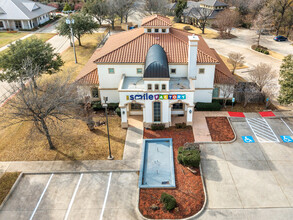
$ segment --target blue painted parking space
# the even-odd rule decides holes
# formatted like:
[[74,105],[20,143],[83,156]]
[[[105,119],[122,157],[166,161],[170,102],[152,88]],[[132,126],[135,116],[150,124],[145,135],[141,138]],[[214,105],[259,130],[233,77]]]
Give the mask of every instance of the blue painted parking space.
[[293,138],[290,136],[280,136],[283,141],[283,142],[288,143],[292,143],[293,142]]
[[255,142],[252,136],[242,136],[243,141],[246,143],[255,143]]

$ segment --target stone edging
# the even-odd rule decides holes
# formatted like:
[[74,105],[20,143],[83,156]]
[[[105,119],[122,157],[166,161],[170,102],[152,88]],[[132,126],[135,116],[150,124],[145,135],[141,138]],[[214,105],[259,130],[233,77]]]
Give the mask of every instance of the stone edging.
[[[195,218],[200,216],[204,211],[208,200],[207,196],[205,183],[202,172],[201,163],[200,164],[200,172],[203,188],[205,199],[204,203],[201,209],[197,213],[192,216],[186,218],[182,218],[183,220],[187,220]],[[142,215],[139,209],[139,201],[140,193],[140,189],[137,190],[139,190],[138,195],[137,203],[137,207],[136,209],[140,217],[145,220],[152,220],[152,219],[145,217]],[[169,219],[161,219],[164,220],[171,220]]]
[[194,143],[201,144],[213,144],[211,143],[216,144],[223,144],[232,143],[236,141],[237,137],[235,130],[232,125],[231,120],[230,122],[230,117],[220,116],[223,117],[227,118],[228,122],[229,122],[230,126],[231,127],[234,134],[234,139],[230,141],[220,141],[204,142],[196,142]]
[[3,207],[13,192],[19,183],[23,175],[23,173],[20,173],[20,174],[14,183],[9,192],[6,196],[1,205],[0,204],[0,209],[1,211]]

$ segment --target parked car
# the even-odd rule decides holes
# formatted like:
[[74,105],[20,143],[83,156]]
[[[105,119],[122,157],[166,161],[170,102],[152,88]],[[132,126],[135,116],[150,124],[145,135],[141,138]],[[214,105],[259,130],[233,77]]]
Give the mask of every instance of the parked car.
[[274,37],[274,40],[277,41],[287,41],[288,39],[286,37],[282,36],[278,36]]
[[266,29],[260,29],[262,30],[257,30],[256,32],[258,35],[260,31],[261,35],[269,35],[270,33],[270,31]]

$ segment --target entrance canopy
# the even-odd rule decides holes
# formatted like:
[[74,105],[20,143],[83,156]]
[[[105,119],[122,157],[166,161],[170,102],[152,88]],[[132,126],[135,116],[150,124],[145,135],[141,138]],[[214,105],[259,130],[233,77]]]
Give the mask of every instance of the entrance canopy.
[[169,70],[167,56],[164,50],[160,45],[156,44],[154,44],[154,45],[149,48],[151,49],[149,49],[146,57],[145,64],[144,78],[170,78],[169,74]]

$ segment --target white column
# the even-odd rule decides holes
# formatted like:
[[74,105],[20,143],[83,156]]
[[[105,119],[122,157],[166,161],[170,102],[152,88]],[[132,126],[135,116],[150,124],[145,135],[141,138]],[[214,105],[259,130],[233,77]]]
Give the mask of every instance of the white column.
[[192,125],[193,123],[193,114],[194,106],[188,106],[187,109],[187,114],[186,112],[187,118],[186,116],[187,119],[186,124],[188,125]]
[[122,108],[121,109],[121,124],[122,128],[127,128],[128,126],[127,111],[126,107]]

